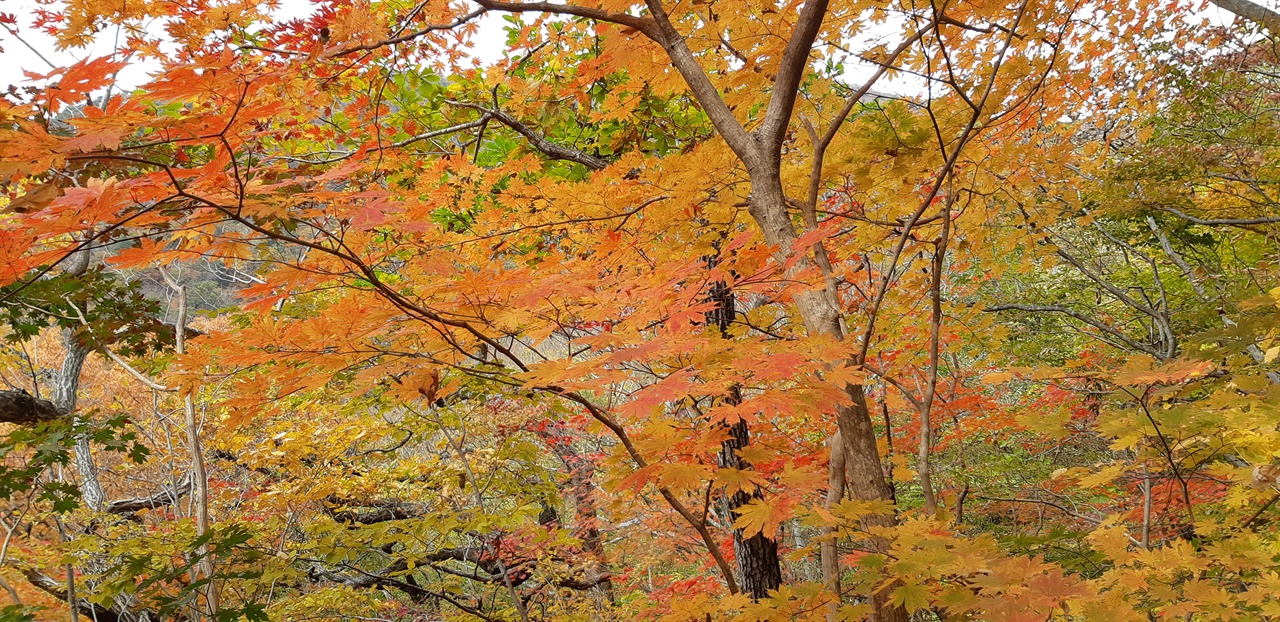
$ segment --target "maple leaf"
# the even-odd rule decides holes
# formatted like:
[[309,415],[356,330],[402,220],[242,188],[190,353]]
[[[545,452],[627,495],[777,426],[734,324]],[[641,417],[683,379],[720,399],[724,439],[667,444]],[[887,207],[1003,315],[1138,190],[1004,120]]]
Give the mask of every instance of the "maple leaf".
[[113,75],[126,65],[126,61],[114,60],[110,57],[100,57],[85,59],[65,68],[57,69],[45,76],[36,76],[42,78],[60,75],[59,81],[46,89],[45,96],[54,109],[59,108],[58,104],[79,102],[86,96],[104,87],[114,79]]
[[908,612],[912,613],[929,607],[931,602],[932,594],[921,585],[912,583],[906,583],[894,589],[891,593],[891,599],[894,604],[904,607]]
[[56,183],[41,183],[28,188],[24,194],[8,202],[6,209],[19,213],[23,213],[41,210],[61,195],[61,189]]
[[779,526],[783,521],[791,518],[794,501],[781,497],[769,500],[763,499],[754,499],[735,510],[738,516],[734,522],[735,528],[741,529],[745,537],[751,537],[757,534],[762,534],[768,538],[776,537]]
[[714,478],[716,484],[724,486],[726,494],[734,494],[740,491],[750,492],[761,486],[768,484],[768,479],[755,470],[722,468],[715,471]]
[[120,146],[122,137],[129,133],[128,128],[116,126],[108,120],[101,122],[94,123],[92,119],[77,119],[72,122],[79,131],[75,137],[65,140],[59,148],[59,152],[66,153],[94,151],[100,149],[110,151],[117,150]]

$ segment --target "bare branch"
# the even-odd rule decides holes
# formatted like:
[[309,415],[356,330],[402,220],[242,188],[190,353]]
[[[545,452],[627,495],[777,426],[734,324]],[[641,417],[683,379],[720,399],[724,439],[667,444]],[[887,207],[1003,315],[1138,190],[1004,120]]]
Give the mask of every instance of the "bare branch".
[[560,4],[548,2],[515,2],[492,0],[476,0],[477,4],[487,10],[497,10],[507,12],[541,12],[576,16],[603,22],[613,23],[633,29],[656,41],[660,39],[655,21],[649,18],[633,16],[623,13],[615,13],[602,9],[570,4]]
[[989,312],[1009,311],[1013,310],[1037,313],[1058,313],[1069,316],[1087,324],[1118,340],[1128,347],[1151,355],[1159,359],[1166,358],[1162,352],[1150,346],[1135,341],[1117,329],[1094,318],[1066,307],[1053,305],[1013,304],[1003,304],[988,307],[982,310]]
[[1169,207],[1158,207],[1163,211],[1170,213],[1196,224],[1207,226],[1231,226],[1246,227],[1256,225],[1271,224],[1280,223],[1280,217],[1263,217],[1239,219],[1202,219],[1187,214],[1175,208]]
[[[163,392],[168,392],[176,390],[160,384],[149,378],[134,368],[125,360],[114,352],[104,344],[98,343],[100,349],[114,362],[150,389]],[[82,325],[88,327],[89,324],[84,314],[74,302],[67,298],[68,304],[75,312]]]
[[[113,609],[100,606],[82,598],[76,598],[76,609],[97,622],[123,622],[127,620],[146,621],[155,620],[148,611],[143,611],[133,615],[123,615]],[[30,584],[40,590],[60,600],[69,601],[68,594],[66,587],[62,582],[47,575],[32,567],[23,567],[19,569]]]
[[122,515],[136,512],[146,509],[153,509],[176,504],[177,500],[192,491],[192,480],[188,475],[175,484],[173,488],[162,490],[147,496],[122,499],[110,502],[103,508],[105,512]]
[[854,108],[887,71],[897,58],[924,35],[934,24],[930,22],[907,38],[889,54],[885,61],[869,79],[854,93],[846,101],[844,106],[830,123],[823,135],[819,138],[811,124],[806,124],[813,144],[813,161],[811,169],[809,192],[804,205],[806,217],[816,222],[816,209],[822,176],[822,169],[826,151],[843,124]]
[[[426,132],[390,144],[371,147],[368,151],[379,151],[402,148],[422,141],[448,134],[479,127],[486,123],[489,115],[485,115],[476,120]],[[311,160],[304,157],[276,156],[277,159],[292,161],[315,165],[334,163],[348,159],[361,152],[357,151],[345,152],[337,151],[338,155],[326,159],[316,160]],[[318,155],[322,153],[335,153],[335,151],[320,151],[308,155]]]
[[[1038,499],[1013,498],[995,497],[979,495],[974,495],[975,499],[1000,502],[1013,503],[1036,504],[1053,508],[1058,510],[1069,516],[1088,522],[1094,525],[1098,525],[1102,523],[1102,519],[1081,514],[1054,502]],[[1137,546],[1142,546],[1141,542],[1134,538],[1126,532],[1126,536],[1131,543]]]
[[1195,276],[1191,267],[1172,245],[1170,241],[1158,224],[1154,217],[1148,215],[1146,222],[1157,238],[1162,248],[1173,263],[1180,269],[1199,297],[1203,300],[1208,300],[1206,291]]
[[500,122],[525,137],[535,149],[555,159],[577,162],[594,170],[600,170],[608,166],[609,162],[602,158],[578,150],[553,143],[510,115],[500,110],[490,109],[477,104],[446,99],[447,103],[479,111],[483,114],[482,120],[474,122],[477,127],[486,118],[491,118]]

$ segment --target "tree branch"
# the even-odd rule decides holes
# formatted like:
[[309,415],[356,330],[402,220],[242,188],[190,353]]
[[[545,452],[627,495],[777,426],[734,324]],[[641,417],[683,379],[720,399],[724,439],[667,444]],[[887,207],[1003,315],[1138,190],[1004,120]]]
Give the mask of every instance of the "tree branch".
[[1250,0],[1210,0],[1213,4],[1272,32],[1280,32],[1280,13]]
[[56,407],[52,402],[32,396],[23,389],[0,391],[0,422],[30,425],[55,420],[67,414]]
[[176,504],[177,500],[191,491],[192,483],[190,476],[186,476],[174,485],[172,490],[162,490],[147,496],[122,499],[110,502],[103,508],[105,512],[122,515],[136,512],[146,509],[153,509]]
[[1165,358],[1162,352],[1154,348],[1135,341],[1115,328],[1087,315],[1065,307],[1053,305],[1011,304],[987,306],[983,311],[990,312],[1008,311],[1013,310],[1037,313],[1051,312],[1064,314],[1087,324],[1113,337],[1132,349],[1149,354],[1159,359]]
[[515,2],[492,0],[476,0],[477,4],[487,10],[495,10],[507,12],[541,12],[581,17],[598,21],[617,24],[639,31],[651,39],[659,41],[657,25],[653,19],[634,16],[623,13],[613,13],[603,9],[570,4],[561,4],[546,2]]
[[651,39],[663,46],[674,66],[680,73],[718,132],[730,147],[749,169],[757,167],[761,161],[757,142],[744,128],[721,97],[720,93],[669,19],[659,0],[646,0],[646,4],[656,23],[657,33],[649,35]]
[[801,9],[797,24],[783,53],[763,122],[755,131],[756,137],[772,157],[780,148],[792,115],[800,84],[808,67],[809,55],[828,8],[829,0],[808,0]]
[[1158,209],[1175,215],[1196,224],[1207,226],[1231,226],[1246,227],[1254,225],[1271,224],[1280,223],[1280,217],[1263,217],[1240,219],[1203,219],[1192,216],[1175,208],[1169,207],[1158,207]]
[[[143,611],[136,614],[125,615],[110,608],[103,607],[82,598],[76,598],[76,609],[97,622],[123,622],[127,620],[148,621],[158,619],[151,616],[150,611]],[[65,586],[62,582],[47,575],[31,567],[22,567],[20,570],[29,583],[36,588],[62,601],[68,601],[68,594]]]
[[[500,110],[492,109],[476,104],[451,100],[445,100],[450,104],[479,111],[486,117],[496,120],[525,137],[535,149],[555,159],[573,161],[595,170],[600,170],[608,166],[609,162],[602,158],[578,150],[553,143],[510,115]],[[483,121],[476,121],[477,125]]]

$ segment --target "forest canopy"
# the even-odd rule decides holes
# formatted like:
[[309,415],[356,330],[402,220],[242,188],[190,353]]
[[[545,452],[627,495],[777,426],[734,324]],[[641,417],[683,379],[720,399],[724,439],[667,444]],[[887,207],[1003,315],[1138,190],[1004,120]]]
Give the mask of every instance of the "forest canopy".
[[[1260,0],[909,0],[311,0],[284,7],[274,0],[37,0],[20,14],[0,12],[0,45],[13,50],[45,37],[84,60],[23,66],[27,80],[0,93],[0,528],[0,620],[190,621],[1041,621],[1268,620],[1280,618],[1280,35],[1280,15]],[[120,72],[141,65],[148,76],[126,85]],[[115,52],[83,53],[105,39]]]

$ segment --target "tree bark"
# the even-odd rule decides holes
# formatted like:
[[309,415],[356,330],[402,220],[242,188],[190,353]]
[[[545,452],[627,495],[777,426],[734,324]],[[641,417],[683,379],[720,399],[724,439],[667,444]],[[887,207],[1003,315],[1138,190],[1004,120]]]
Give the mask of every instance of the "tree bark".
[[[892,491],[885,478],[864,388],[861,384],[850,384],[844,388],[849,401],[835,406],[837,427],[844,445],[848,492],[856,499],[867,501],[893,501]],[[748,208],[764,235],[766,242],[778,248],[777,258],[780,263],[790,261],[793,267],[786,272],[788,276],[797,277],[818,267],[807,253],[793,259],[796,230],[786,206],[786,199],[779,176],[780,164],[772,154],[751,174],[752,190]],[[840,304],[831,288],[821,287],[796,294],[795,305],[809,335],[829,335],[841,340],[845,337]],[[907,620],[906,610],[889,604],[886,592],[872,596],[878,622],[898,622]],[[890,514],[863,517],[863,528],[889,527],[895,525],[895,517]],[[869,538],[867,543],[872,551],[887,552],[890,543],[886,538]],[[857,361],[836,361],[836,365],[853,364]]]
[[1267,7],[1250,0],[1210,0],[1213,4],[1262,27],[1271,32],[1280,32],[1280,13]]
[[[734,547],[740,578],[740,588],[754,600],[767,598],[770,592],[778,589],[782,583],[780,559],[776,540],[760,532],[745,538],[743,530],[735,528],[733,534]],[[749,429],[745,421],[740,419],[728,428],[730,437],[723,442],[719,462],[722,468],[749,470],[753,467],[739,455],[738,451],[750,445]],[[759,488],[755,487],[750,493],[740,490],[731,495],[727,495],[726,503],[730,516],[737,518],[737,510],[754,500],[765,499]]]
[[[82,369],[90,351],[88,346],[79,338],[78,331],[68,328],[62,330],[62,344],[64,348],[64,356],[61,368],[55,376],[50,400],[58,411],[76,416],[76,424],[88,422],[74,414],[78,401],[78,391]],[[76,444],[74,448],[75,463],[81,478],[80,484],[83,502],[92,510],[98,511],[105,501],[105,494],[98,478],[91,451],[89,434],[81,434],[76,436]],[[65,274],[82,275],[88,271],[92,260],[93,246],[87,243],[83,248],[73,253],[69,258]],[[85,234],[87,240],[93,237],[92,230]]]
[[[740,589],[754,600],[766,599],[770,592],[778,589],[782,583],[781,566],[776,539],[767,537],[762,531],[746,538],[742,529],[735,528],[733,532],[734,549],[738,568]],[[737,314],[733,291],[724,280],[719,280],[712,283],[709,299],[716,304],[706,315],[707,326],[716,326],[722,338],[729,339],[729,327]],[[721,468],[740,470],[752,470],[752,465],[740,456],[739,451],[750,445],[749,427],[744,419],[727,426],[728,438],[722,442],[718,463]],[[736,519],[738,510],[752,501],[765,498],[758,486],[749,493],[741,489],[730,495],[726,495],[725,504],[730,517]],[[724,400],[737,406],[742,401],[740,391],[734,386]],[[718,260],[715,255],[707,258],[708,268],[714,268]]]
[[[81,343],[75,331],[71,329],[63,329],[62,340],[65,352],[61,369],[56,375],[51,397],[51,401],[58,410],[67,413],[74,413],[78,402],[78,388],[83,367],[89,353],[89,348]],[[75,463],[81,479],[80,484],[83,502],[92,510],[97,511],[101,509],[105,501],[105,494],[98,478],[95,464],[92,456],[90,438],[88,434],[78,434],[75,440],[74,453]],[[87,420],[75,414],[77,424],[87,424]]]
[[[850,402],[836,406],[837,424],[845,445],[847,465],[849,469],[849,492],[859,500],[892,500],[892,493],[885,479],[863,386],[851,384],[844,388]],[[785,198],[775,165],[771,173],[767,170],[752,176],[752,191],[749,210],[764,234],[766,242],[778,248],[778,261],[790,260],[797,234],[785,205]],[[795,303],[807,332],[811,335],[828,335],[843,340],[845,335],[839,302],[828,288],[816,288],[795,295]],[[794,276],[815,268],[814,262],[806,255],[796,259],[787,276]],[[834,364],[851,364],[857,361],[841,361]]]
[[[208,533],[211,524],[209,510],[207,473],[200,434],[200,424],[198,420],[192,392],[187,392],[183,397],[185,425],[191,460],[193,487],[192,500],[196,516],[197,534],[202,537]],[[198,564],[199,572],[207,582],[203,590],[206,599],[207,615],[211,621],[218,619],[219,605],[218,583],[215,579],[215,567],[210,548],[206,541],[197,548],[196,553],[200,558]],[[161,267],[160,272],[166,284],[174,291],[177,301],[177,316],[175,322],[175,352],[179,355],[185,354],[186,327],[188,310],[186,287],[175,280]]]
[[[820,545],[820,560],[823,582],[834,597],[827,615],[828,622],[835,622],[838,610],[842,602],[842,592],[840,582],[840,572],[836,534],[838,533],[833,525],[823,528],[823,539]],[[825,508],[830,511],[843,500],[846,487],[845,450],[842,436],[838,430],[829,440],[830,449],[829,480],[825,501]]]
[[22,389],[0,391],[0,423],[13,423],[23,425],[32,425],[57,419],[67,414],[58,409],[53,402],[33,396]]

